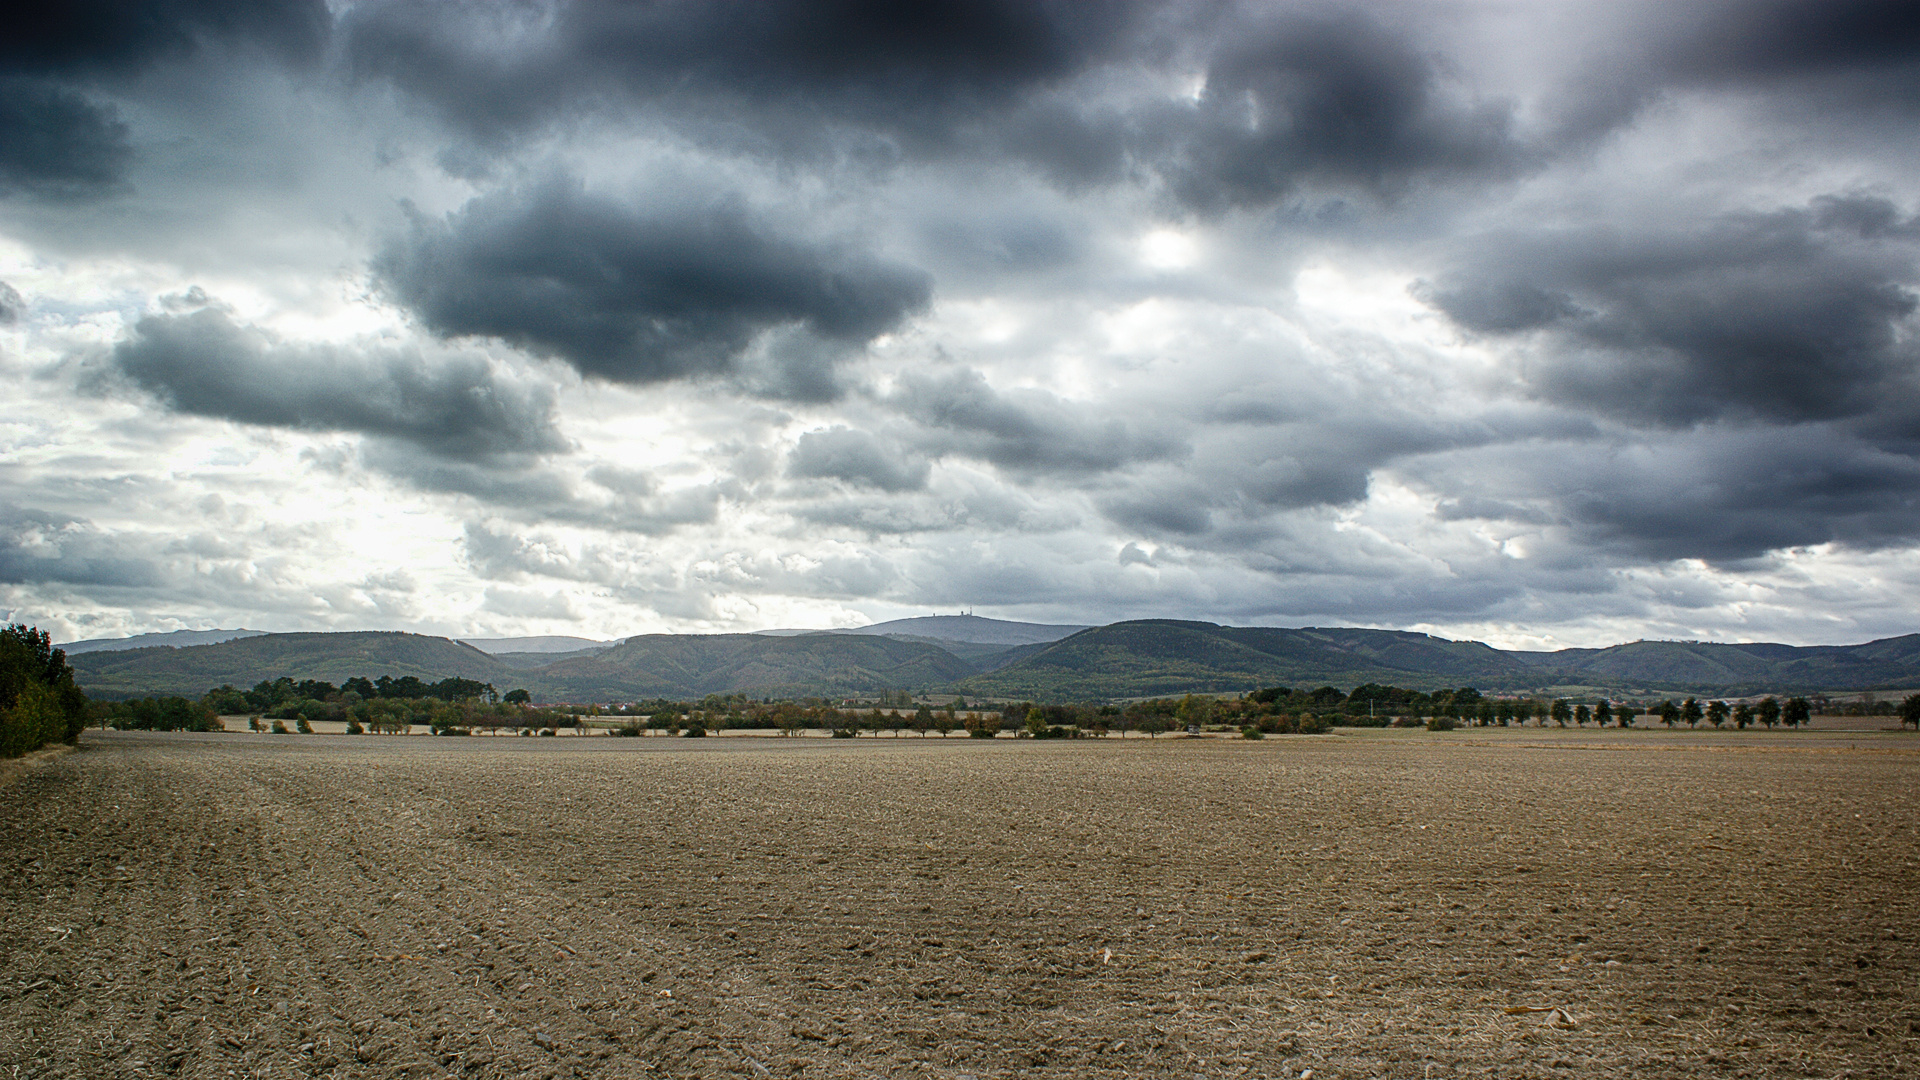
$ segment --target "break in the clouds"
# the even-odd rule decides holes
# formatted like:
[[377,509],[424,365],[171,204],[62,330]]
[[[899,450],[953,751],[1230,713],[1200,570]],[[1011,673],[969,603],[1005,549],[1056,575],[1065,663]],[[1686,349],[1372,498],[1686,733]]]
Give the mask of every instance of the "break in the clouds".
[[1909,632],[1920,593],[1920,183],[1920,14],[1887,0],[1403,5],[1125,2],[665,3],[153,0],[59,5],[13,22],[0,46],[0,363],[16,406],[0,419],[0,607],[66,637],[241,623],[268,629],[391,627],[488,636],[837,625],[964,606],[1000,617],[1087,623],[1146,616],[1408,627],[1538,647],[1664,636],[1834,642]]

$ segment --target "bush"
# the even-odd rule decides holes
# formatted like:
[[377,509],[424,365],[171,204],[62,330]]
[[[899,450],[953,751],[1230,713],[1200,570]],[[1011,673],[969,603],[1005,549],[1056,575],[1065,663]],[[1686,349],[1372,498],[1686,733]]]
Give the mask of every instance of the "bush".
[[682,737],[689,738],[700,738],[708,736],[708,732],[705,726],[701,724],[696,723],[689,726]]
[[1248,725],[1241,728],[1241,738],[1251,740],[1258,740],[1264,738],[1264,734],[1258,726]]
[[831,730],[831,737],[837,739],[850,739],[855,737],[856,733],[854,729],[846,727],[837,727]]
[[1310,713],[1302,713],[1296,723],[1296,730],[1302,734],[1323,734],[1329,731],[1332,726],[1331,722],[1323,717],[1316,716]]
[[612,734],[621,737],[639,737],[642,733],[641,725],[635,722],[630,722],[612,730]]
[[1451,731],[1456,730],[1457,724],[1454,718],[1446,716],[1436,716],[1429,719],[1426,724],[1427,731]]
[[305,715],[301,713],[296,720],[296,732],[303,734],[314,734],[313,728]]
[[350,719],[347,723],[345,733],[349,735],[360,735],[365,733],[364,727],[356,720]]
[[286,734],[290,732],[283,720],[276,719],[272,722],[271,729],[271,733],[278,734]]

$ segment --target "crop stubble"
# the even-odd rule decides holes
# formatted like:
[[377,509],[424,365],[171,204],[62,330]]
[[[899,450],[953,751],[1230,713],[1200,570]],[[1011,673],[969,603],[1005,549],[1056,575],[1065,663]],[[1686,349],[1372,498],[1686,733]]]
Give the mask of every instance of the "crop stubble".
[[1772,735],[1712,742],[1637,733],[1576,738],[1445,736],[1057,743],[914,740],[563,740],[89,735],[90,748],[25,770],[0,792],[6,870],[0,896],[0,1078],[150,1076],[1299,1076],[1761,1076],[1913,1076],[1920,1037],[1915,743]]

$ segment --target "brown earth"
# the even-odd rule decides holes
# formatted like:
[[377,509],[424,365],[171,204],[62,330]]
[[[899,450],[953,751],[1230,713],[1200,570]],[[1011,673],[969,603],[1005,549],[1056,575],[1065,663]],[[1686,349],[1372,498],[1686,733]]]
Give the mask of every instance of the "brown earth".
[[1369,732],[1317,738],[1046,743],[1007,740],[473,739],[88,733],[83,751],[27,764],[0,790],[0,1077],[1114,1076],[1395,1077],[1503,1076],[1913,1077],[1920,1061],[1920,737],[1883,733],[1476,732]]

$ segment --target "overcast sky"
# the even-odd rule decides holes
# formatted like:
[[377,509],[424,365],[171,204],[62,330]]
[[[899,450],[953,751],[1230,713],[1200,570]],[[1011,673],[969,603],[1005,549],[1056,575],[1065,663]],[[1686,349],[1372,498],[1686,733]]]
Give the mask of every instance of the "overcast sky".
[[1909,2],[937,3],[688,0],[653,4],[84,0],[12,20],[0,58],[0,609],[63,640],[185,628],[401,629],[469,636],[741,631],[959,612],[1051,623],[1180,616],[1243,625],[1379,625],[1537,649],[1662,637],[1842,644],[1920,630],[1920,10]]

